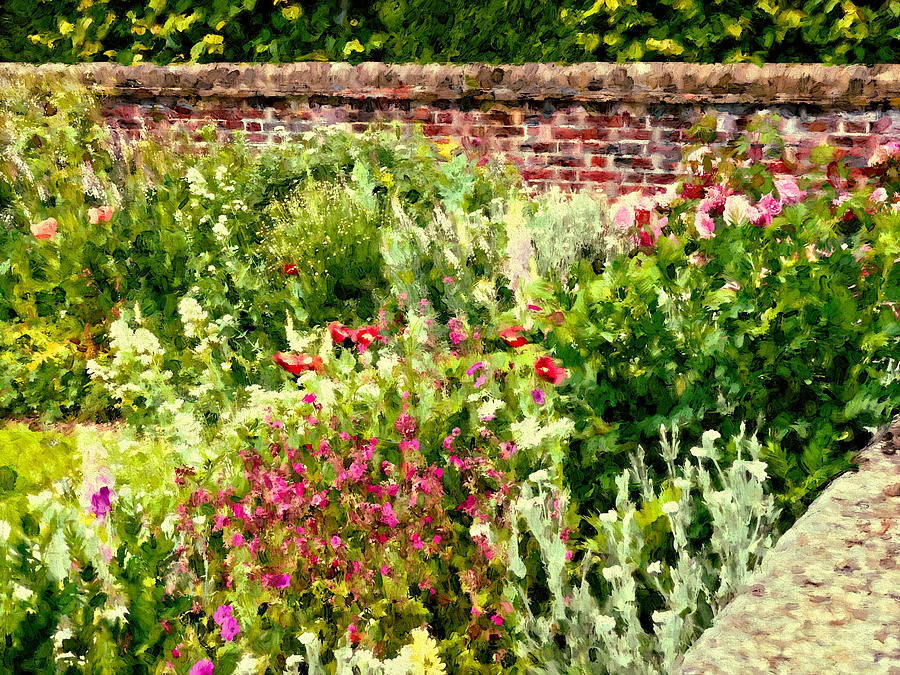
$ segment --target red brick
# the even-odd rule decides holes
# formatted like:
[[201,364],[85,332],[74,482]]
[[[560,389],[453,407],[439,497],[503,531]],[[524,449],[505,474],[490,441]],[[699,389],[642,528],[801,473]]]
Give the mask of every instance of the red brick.
[[415,109],[412,115],[412,118],[418,121],[432,121],[432,112],[429,108],[425,107],[419,107]]
[[526,142],[521,144],[520,149],[523,151],[527,151],[535,153],[549,153],[556,152],[557,148],[557,144],[531,141]]
[[556,155],[548,157],[550,166],[573,167],[584,166],[585,159],[584,156],[574,155],[567,155],[565,156]]
[[579,173],[580,180],[596,182],[620,182],[624,174],[618,172],[586,169],[582,169]]
[[670,184],[676,182],[680,177],[674,173],[645,173],[645,179],[648,184]]
[[440,124],[452,124],[454,121],[454,114],[451,112],[442,112],[437,114],[436,118],[436,122]]
[[590,157],[590,166],[596,168],[602,168],[606,166],[608,162],[607,157],[599,155],[594,155]]
[[433,137],[434,136],[446,136],[451,134],[451,127],[446,125],[424,124],[423,133],[427,136]]
[[819,120],[815,120],[811,122],[802,122],[800,126],[805,129],[812,132],[824,132],[829,131],[831,132],[836,131],[836,125],[833,121]]
[[651,140],[652,131],[647,129],[637,129],[625,128],[618,131],[616,135],[616,140],[636,140],[647,141]]
[[258,133],[251,133],[247,135],[246,140],[249,143],[262,143],[266,142],[267,138],[266,134]]
[[552,179],[556,175],[554,169],[528,169],[523,171],[522,174],[523,179],[527,181]]
[[599,140],[608,136],[608,132],[595,128],[578,129],[567,127],[555,127],[552,131],[552,135],[554,139],[573,140],[577,139],[586,140]]
[[557,175],[559,179],[570,182],[576,180],[578,174],[577,173],[576,169],[568,168],[560,168],[562,169],[557,169],[558,173]]
[[889,129],[892,124],[892,120],[887,117],[882,117],[872,124],[872,133],[883,133]]
[[844,123],[844,132],[851,134],[864,134],[868,133],[868,124],[865,122],[854,122],[848,121]]
[[651,159],[646,157],[614,157],[614,163],[616,167],[631,167],[637,169],[653,169],[653,164]]

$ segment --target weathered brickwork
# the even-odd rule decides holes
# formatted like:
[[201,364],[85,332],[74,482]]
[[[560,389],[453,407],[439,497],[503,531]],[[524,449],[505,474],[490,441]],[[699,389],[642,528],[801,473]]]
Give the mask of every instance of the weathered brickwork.
[[[863,167],[876,145],[900,138],[900,66],[783,66],[657,64],[585,64],[567,67],[534,64],[514,67],[305,64],[246,66],[227,64],[164,67],[85,64],[75,68],[82,78],[105,93],[104,114],[111,128],[130,138],[175,124],[194,131],[207,124],[217,125],[222,135],[241,130],[251,144],[275,143],[320,125],[338,125],[357,132],[390,120],[419,125],[434,140],[452,139],[476,157],[498,154],[519,166],[528,182],[540,186],[554,184],[574,189],[598,185],[611,196],[638,190],[652,195],[676,180],[682,148],[690,143],[686,130],[706,113],[718,116],[719,141],[735,138],[757,112],[766,111],[781,115],[783,139],[802,163],[814,146],[826,142],[842,149],[851,167]],[[0,72],[21,66],[0,64]],[[775,171],[787,170],[777,162],[770,167]]]

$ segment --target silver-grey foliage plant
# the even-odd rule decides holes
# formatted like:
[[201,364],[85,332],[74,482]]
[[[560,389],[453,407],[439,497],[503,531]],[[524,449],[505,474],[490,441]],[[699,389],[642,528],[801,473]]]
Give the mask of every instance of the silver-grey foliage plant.
[[[766,464],[760,461],[761,447],[754,435],[747,436],[744,426],[732,441],[738,458],[725,469],[715,442],[721,438],[715,430],[703,433],[701,445],[690,449],[691,459],[677,467],[678,447],[677,429],[660,428],[662,456],[668,468],[669,484],[681,492],[679,497],[659,504],[667,520],[675,549],[675,565],[646,559],[644,534],[636,519],[639,508],[629,499],[629,484],[636,483],[645,504],[661,499],[648,476],[641,447],[632,459],[633,468],[617,477],[616,508],[589,520],[603,535],[587,542],[587,549],[577,572],[566,561],[566,547],[561,537],[567,496],[552,485],[545,471],[536,472],[525,482],[512,519],[514,542],[522,522],[539,547],[551,598],[547,612],[534,614],[521,583],[527,573],[516,546],[510,546],[510,571],[524,617],[519,656],[534,664],[534,672],[564,675],[595,673],[649,674],[670,672],[680,656],[709,624],[710,615],[716,615],[747,583],[748,576],[775,542],[771,529],[779,513],[772,496],[765,493]],[[665,610],[653,612],[653,631],[646,632],[639,621],[638,583],[655,590],[663,599]],[[696,551],[686,534],[695,518],[699,501],[710,513],[712,532],[709,544]],[[588,572],[598,563],[610,590],[599,598],[588,584]]]

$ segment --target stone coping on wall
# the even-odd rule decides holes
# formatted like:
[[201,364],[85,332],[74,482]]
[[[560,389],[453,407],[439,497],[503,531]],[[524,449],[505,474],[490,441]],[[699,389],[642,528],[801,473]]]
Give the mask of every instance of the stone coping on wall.
[[225,63],[158,66],[147,64],[128,66],[106,63],[28,65],[0,63],[0,75],[13,78],[27,70],[33,73],[71,73],[111,94],[147,98],[163,96],[186,96],[231,98],[327,96],[354,99],[381,98],[418,101],[459,100],[511,102],[534,100],[562,100],[630,103],[733,104],[809,104],[823,106],[867,107],[876,104],[900,105],[900,65],[830,66],[819,64],[698,64],[650,62],[621,64],[588,63],[566,66],[551,64],[499,65],[407,65],[370,62],[359,64],[307,62],[278,65]]

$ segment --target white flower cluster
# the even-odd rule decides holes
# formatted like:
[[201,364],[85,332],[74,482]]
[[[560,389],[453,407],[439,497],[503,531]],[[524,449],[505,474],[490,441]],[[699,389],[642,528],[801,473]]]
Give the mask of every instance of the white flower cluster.
[[189,190],[193,195],[211,200],[215,199],[215,195],[209,189],[206,179],[200,171],[195,167],[190,167],[186,172],[185,177],[189,185]]
[[208,320],[208,313],[204,311],[196,299],[186,295],[179,303],[178,310],[185,329],[185,335],[188,337],[198,337],[198,328]]

